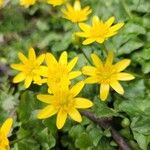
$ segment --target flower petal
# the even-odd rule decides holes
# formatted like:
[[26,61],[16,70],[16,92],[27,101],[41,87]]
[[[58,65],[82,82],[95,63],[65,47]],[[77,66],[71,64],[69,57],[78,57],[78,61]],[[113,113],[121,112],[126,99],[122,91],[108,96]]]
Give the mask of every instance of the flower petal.
[[81,122],[82,120],[81,116],[77,109],[73,108],[71,109],[70,109],[68,113],[70,117],[74,120],[78,122]]
[[29,56],[28,56],[30,60],[36,60],[36,56],[35,51],[33,48],[30,48],[29,51]]
[[91,44],[91,43],[95,42],[95,39],[93,38],[89,38],[85,40],[84,40],[82,44],[85,45]]
[[117,80],[124,81],[133,80],[135,78],[132,74],[126,73],[118,73],[117,76]]
[[113,23],[115,19],[115,17],[110,17],[105,23],[106,26],[107,24],[107,27],[110,27]]
[[23,53],[19,52],[18,55],[19,58],[22,63],[24,64],[29,60],[27,58]]
[[79,71],[73,71],[69,73],[69,79],[73,79],[81,75],[81,72]]
[[80,1],[76,0],[74,4],[74,10],[76,11],[80,11],[81,9]]
[[124,26],[124,23],[117,23],[117,24],[112,26],[111,28],[110,26],[110,32],[115,32],[120,29],[120,28]]
[[43,119],[48,118],[52,116],[57,113],[57,110],[51,105],[46,106],[44,109],[43,109],[38,112],[37,117],[39,119]]
[[114,65],[117,71],[117,72],[121,72],[122,71],[126,68],[128,67],[131,62],[131,60],[129,59],[124,59],[118,62]]
[[85,83],[91,84],[98,83],[100,81],[98,77],[97,76],[93,76],[91,77],[87,77],[89,78],[85,79]]
[[24,80],[25,80],[26,76],[23,72],[21,72],[13,78],[13,83],[18,83]]
[[49,66],[53,66],[51,65],[56,66],[58,64],[57,61],[54,56],[50,53],[46,53],[45,60],[46,60],[46,64]]
[[110,88],[109,84],[106,84],[102,83],[100,87],[100,98],[103,102],[104,101],[107,99],[109,92],[109,88]]
[[48,67],[44,66],[40,66],[38,72],[38,74],[44,77],[48,77]]
[[74,68],[74,67],[76,64],[78,60],[78,57],[74,57],[68,64],[67,67],[69,72],[70,71]]
[[53,96],[54,95],[50,95],[41,94],[37,95],[37,99],[45,103],[50,104],[51,104],[51,103]]
[[68,59],[67,52],[65,50],[61,55],[59,59],[59,63],[65,65],[67,65],[67,57]]
[[92,66],[86,66],[82,68],[82,72],[83,74],[92,76],[96,74],[97,70],[97,68]]
[[84,87],[84,83],[85,82],[81,81],[79,82],[73,86],[70,90],[70,92],[72,95],[74,97],[79,94],[83,87]]
[[83,108],[89,108],[93,106],[93,103],[89,100],[85,98],[76,97],[78,98],[74,98],[75,104],[75,108],[78,108],[83,109],[81,108],[85,109]]
[[95,66],[99,68],[99,67],[102,68],[103,66],[103,64],[101,60],[98,56],[98,55],[93,53],[92,55],[91,53],[91,57],[93,62]]
[[32,76],[28,75],[30,76],[27,76],[25,80],[24,87],[27,88],[31,85],[32,80]]
[[122,95],[124,94],[124,92],[123,88],[119,82],[118,81],[114,81],[110,83],[110,86],[118,93]]
[[42,54],[38,56],[36,62],[37,60],[37,64],[40,65],[42,64],[45,58],[45,54]]
[[23,71],[24,69],[24,65],[22,64],[11,64],[11,68],[12,68],[16,70]]
[[0,130],[6,135],[4,136],[8,136],[9,133],[13,123],[13,119],[12,118],[8,118],[3,124]]
[[61,129],[64,125],[66,121],[67,117],[67,113],[61,109],[60,110],[57,115],[56,124],[58,129]]
[[85,32],[88,32],[89,31],[91,27],[88,25],[84,23],[79,23],[79,27]]

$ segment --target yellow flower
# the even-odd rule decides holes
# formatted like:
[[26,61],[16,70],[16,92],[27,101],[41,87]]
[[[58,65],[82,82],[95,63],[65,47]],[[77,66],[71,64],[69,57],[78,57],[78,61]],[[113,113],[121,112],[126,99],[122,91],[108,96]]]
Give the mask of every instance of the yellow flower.
[[97,83],[101,84],[100,89],[100,97],[102,101],[106,100],[107,99],[110,87],[110,86],[118,93],[122,95],[123,93],[124,95],[124,91],[122,87],[118,81],[125,81],[134,79],[134,76],[128,73],[122,72],[130,63],[130,60],[128,59],[124,59],[119,62],[115,64],[111,64],[113,63],[113,53],[111,52],[109,52],[108,56],[105,63],[103,64],[101,60],[96,54],[92,54],[91,57],[93,62],[95,66],[96,67],[90,66],[84,66],[82,70],[83,74],[90,76],[84,81],[87,83],[92,84]]
[[64,51],[61,55],[58,62],[57,61],[54,56],[50,53],[47,53],[45,58],[47,66],[49,66],[46,68],[45,66],[45,72],[43,69],[43,76],[48,78],[49,93],[52,89],[58,88],[57,87],[62,85],[62,89],[64,86],[68,86],[70,84],[70,80],[75,78],[81,75],[81,72],[79,71],[71,71],[77,63],[78,57],[73,58],[68,64],[67,58],[68,60],[68,56],[66,51]]
[[2,7],[4,3],[4,0],[0,0],[0,7]]
[[13,119],[12,118],[8,118],[3,124],[0,129],[0,150],[9,150],[10,149],[9,146],[9,142],[8,138],[7,138],[11,128],[13,121]]
[[83,32],[77,32],[76,34],[81,37],[85,37],[87,39],[83,41],[83,45],[91,44],[91,43],[95,42],[102,43],[110,37],[118,33],[116,32],[125,24],[123,23],[118,23],[112,26],[113,23],[115,19],[114,17],[109,18],[106,22],[104,22],[97,17],[99,16],[94,16],[92,20],[92,26],[89,25],[84,23],[80,23],[79,26]]
[[68,87],[63,89],[58,87],[53,93],[53,95],[47,95],[39,94],[37,97],[39,100],[43,102],[49,104],[45,108],[39,111],[38,116],[37,114],[38,119],[44,119],[52,116],[56,114],[57,114],[56,124],[58,129],[61,129],[64,125],[66,121],[68,115],[74,120],[78,122],[81,122],[82,120],[81,116],[77,109],[83,109],[87,108],[92,107],[93,103],[89,100],[85,98],[80,97],[76,97],[82,89],[84,85],[84,81],[80,81],[70,89]]
[[46,68],[40,64],[44,63],[43,62],[45,58],[45,54],[42,54],[36,58],[36,56],[35,52],[33,48],[31,48],[29,49],[29,53],[28,57],[30,58],[28,58],[21,53],[18,53],[18,56],[20,60],[23,63],[17,64],[12,64],[11,67],[16,70],[21,71],[19,74],[14,77],[13,81],[14,83],[18,83],[24,80],[25,80],[24,86],[26,87],[24,88],[28,88],[31,84],[31,83],[33,80],[35,84],[42,84],[42,83],[44,79],[41,78],[41,76],[43,72],[43,68]]
[[47,3],[52,5],[55,6],[61,5],[65,3],[67,1],[65,0],[47,0]]
[[20,0],[20,5],[21,5],[27,8],[30,6],[35,4],[37,0]]
[[63,10],[64,15],[64,19],[65,18],[73,22],[74,23],[82,22],[86,20],[87,20],[87,16],[93,11],[88,7],[90,6],[84,7],[86,8],[81,9],[80,1],[78,0],[76,0],[73,7],[69,4],[66,5],[67,9],[68,10]]

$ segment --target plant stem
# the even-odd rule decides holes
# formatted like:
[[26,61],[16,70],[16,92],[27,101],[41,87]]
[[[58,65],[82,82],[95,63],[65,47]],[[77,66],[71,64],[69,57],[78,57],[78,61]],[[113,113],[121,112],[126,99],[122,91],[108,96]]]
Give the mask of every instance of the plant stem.
[[81,49],[83,54],[88,62],[89,62],[89,64],[93,65],[90,59],[89,59],[84,51],[84,50]]
[[104,129],[110,129],[111,134],[113,138],[118,145],[121,150],[131,150],[130,146],[128,144],[124,139],[118,132],[117,130],[112,127],[112,118],[98,118],[94,113],[86,111],[82,111],[81,114],[85,116],[92,121]]

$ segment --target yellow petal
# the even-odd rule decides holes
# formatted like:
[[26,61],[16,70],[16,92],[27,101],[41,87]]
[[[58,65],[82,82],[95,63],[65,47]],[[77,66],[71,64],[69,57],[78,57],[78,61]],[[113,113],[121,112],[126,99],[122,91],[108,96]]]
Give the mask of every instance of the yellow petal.
[[67,113],[64,111],[60,109],[60,110],[57,115],[56,124],[58,129],[61,129],[64,125],[66,121],[67,117]]
[[97,76],[93,76],[91,77],[87,77],[89,78],[85,79],[85,83],[91,84],[98,83],[99,82],[99,78]]
[[29,56],[28,56],[30,60],[35,60],[36,59],[36,55],[34,50],[35,49],[31,48],[29,50]]
[[23,62],[22,63],[26,64],[25,63],[29,60],[25,57],[27,56],[24,56],[20,51],[18,54],[19,59]]
[[76,0],[74,4],[74,10],[76,11],[80,11],[81,9],[80,1],[78,0]]
[[78,98],[74,98],[75,104],[75,108],[78,108],[83,109],[81,108],[85,109],[83,108],[89,108],[93,106],[93,103],[89,100],[85,98],[76,97]]
[[98,69],[92,66],[86,66],[82,68],[82,73],[86,75],[90,75],[91,76],[96,74],[97,70]]
[[100,44],[104,42],[105,38],[98,38],[97,37],[96,42],[100,43]]
[[93,38],[89,38],[85,40],[84,40],[82,44],[85,45],[91,44],[91,43],[95,42],[95,39]]
[[121,28],[122,26],[123,28],[124,23],[119,23],[115,25],[114,24],[111,28],[110,26],[110,32],[115,32]]
[[59,59],[59,63],[65,65],[67,65],[67,57],[68,59],[67,52],[65,50],[61,55]]
[[106,84],[102,83],[100,87],[100,98],[103,102],[104,101],[107,99],[109,92],[109,88],[110,88],[109,84]]
[[41,55],[37,57],[37,64],[40,65],[42,64],[45,58],[45,54],[41,54]]
[[98,16],[94,16],[92,19],[92,25],[95,26],[100,22],[99,17]]
[[37,94],[37,99],[45,103],[50,104],[51,104],[51,102],[53,97],[54,96],[50,95],[39,94],[38,96]]
[[74,97],[79,94],[83,87],[84,87],[84,83],[85,82],[81,81],[79,82],[72,87],[70,91],[70,92],[72,95]]
[[75,35],[81,37],[89,37],[89,33],[85,32],[76,32]]
[[88,25],[84,23],[79,23],[79,27],[84,31],[87,32],[89,31],[91,27]]
[[14,83],[18,83],[24,80],[25,80],[26,76],[22,71],[21,73],[20,73],[14,77],[13,81]]
[[76,64],[78,60],[78,57],[73,58],[70,62],[69,62],[67,66],[69,72],[70,71],[73,69]]
[[110,86],[118,93],[122,95],[124,94],[124,92],[123,88],[118,81],[114,81],[110,83]]
[[9,133],[11,129],[13,123],[13,119],[12,118],[8,118],[3,124],[1,128],[1,131],[6,135],[4,136],[8,136]]
[[114,65],[117,71],[117,72],[121,72],[122,71],[126,68],[128,67],[131,62],[131,60],[129,59],[124,59],[118,62]]
[[73,108],[71,109],[70,109],[68,113],[70,117],[74,120],[78,122],[81,122],[82,120],[81,116],[77,109]]
[[97,55],[93,53],[92,55],[91,53],[91,57],[93,62],[95,66],[99,68],[99,67],[102,68],[103,66],[103,64],[101,60],[98,56],[99,55]]
[[54,56],[50,53],[46,53],[45,60],[46,60],[46,64],[49,66],[53,66],[51,65],[56,66],[58,64],[57,61]]
[[43,76],[44,77],[48,77],[48,67],[44,66],[40,66],[38,72],[39,70],[39,75]]
[[107,27],[110,27],[113,23],[115,19],[115,17],[110,17],[105,23],[106,26],[107,24]]
[[24,65],[22,64],[11,64],[11,68],[12,68],[16,70],[23,71],[24,69]]
[[69,78],[70,80],[75,78],[81,75],[81,72],[79,71],[73,71],[69,73]]
[[48,118],[56,114],[57,112],[57,110],[51,105],[49,105],[47,106],[43,109],[38,112],[37,117],[39,119],[43,119]]
[[114,55],[112,51],[109,51],[106,61],[105,66],[109,66],[112,65],[113,61],[113,57]]
[[132,74],[126,73],[118,73],[117,76],[117,80],[124,81],[133,80],[135,78]]
[[30,86],[32,81],[32,77],[31,76],[27,76],[25,80],[24,87],[27,88]]

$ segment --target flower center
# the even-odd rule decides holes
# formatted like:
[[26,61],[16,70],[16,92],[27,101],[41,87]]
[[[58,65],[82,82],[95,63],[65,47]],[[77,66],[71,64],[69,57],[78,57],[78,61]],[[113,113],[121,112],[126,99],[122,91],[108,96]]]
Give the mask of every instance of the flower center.
[[102,38],[106,35],[108,31],[108,27],[105,26],[104,23],[100,23],[96,25],[91,28],[91,36],[95,38]]
[[114,77],[115,73],[116,75],[116,70],[111,66],[106,66],[105,68],[101,69],[100,68],[98,72],[97,73],[98,78],[99,76],[100,83],[110,83],[110,81],[112,81]]

